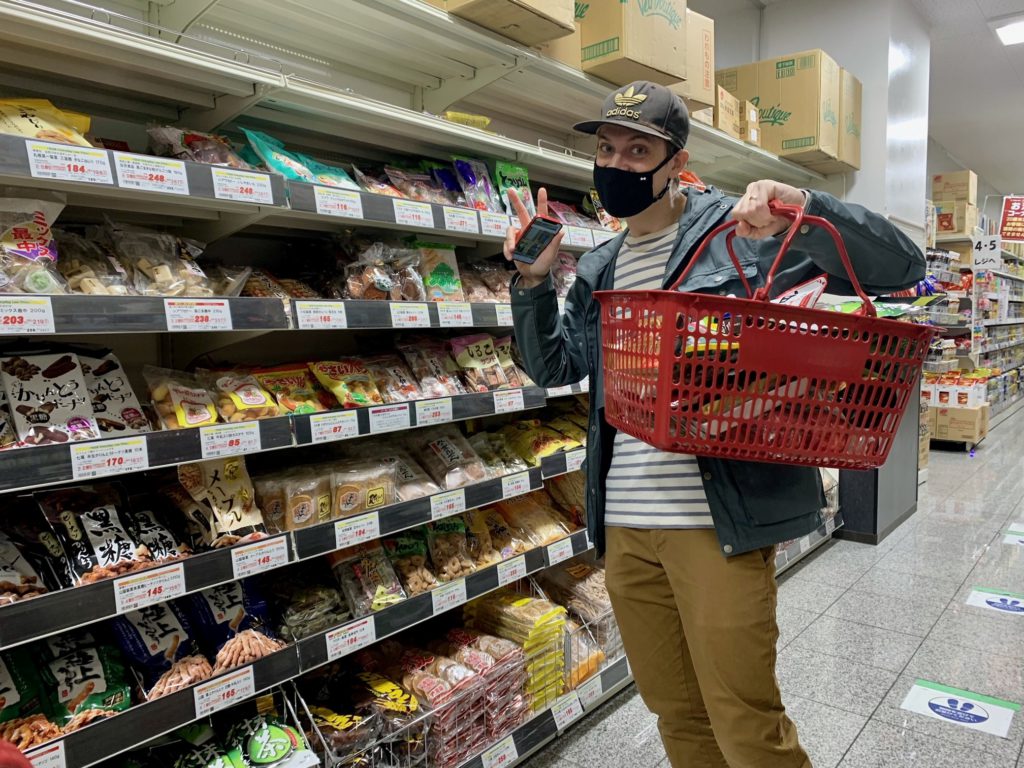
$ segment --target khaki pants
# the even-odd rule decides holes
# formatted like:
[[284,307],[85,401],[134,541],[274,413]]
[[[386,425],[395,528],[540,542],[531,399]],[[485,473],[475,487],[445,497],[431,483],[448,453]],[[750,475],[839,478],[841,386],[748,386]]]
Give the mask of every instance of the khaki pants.
[[799,743],[795,726],[785,713],[775,675],[777,628],[774,553],[767,549],[725,559],[713,530],[647,530],[607,527],[607,585],[633,674],[644,702],[657,716],[660,731],[672,768],[810,768],[811,763]]

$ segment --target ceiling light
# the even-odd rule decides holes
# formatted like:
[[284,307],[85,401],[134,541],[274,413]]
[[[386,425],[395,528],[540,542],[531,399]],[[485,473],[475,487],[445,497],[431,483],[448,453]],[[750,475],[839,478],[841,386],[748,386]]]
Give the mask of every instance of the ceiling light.
[[1007,46],[1024,43],[1024,17],[1020,16],[1007,18],[991,21],[990,24],[995,31],[1002,43]]

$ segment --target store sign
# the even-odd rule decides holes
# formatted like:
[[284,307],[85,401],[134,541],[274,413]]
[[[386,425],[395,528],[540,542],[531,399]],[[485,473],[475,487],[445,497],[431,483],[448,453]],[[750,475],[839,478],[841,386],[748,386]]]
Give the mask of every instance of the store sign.
[[979,587],[974,587],[966,600],[966,604],[972,606],[1007,614],[1024,615],[1024,595],[998,590]]
[[1020,242],[1024,241],[1024,196],[1008,196],[1003,198],[1003,204],[1000,228],[1000,235],[1003,240],[1008,241]]
[[1003,265],[1001,240],[998,234],[972,238],[972,264],[975,270],[1000,270]]
[[902,704],[903,709],[952,724],[1006,738],[1014,715],[1020,708],[1018,704],[923,680],[917,680]]

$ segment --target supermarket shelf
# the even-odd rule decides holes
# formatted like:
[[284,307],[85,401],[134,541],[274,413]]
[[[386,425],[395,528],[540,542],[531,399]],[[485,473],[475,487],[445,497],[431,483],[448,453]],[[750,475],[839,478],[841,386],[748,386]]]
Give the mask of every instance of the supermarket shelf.
[[[124,475],[152,468],[171,466],[217,457],[240,455],[350,439],[431,424],[440,424],[493,414],[517,412],[541,407],[546,403],[542,389],[533,387],[458,396],[448,399],[376,406],[314,415],[290,415],[243,423],[155,432],[131,438],[113,438],[82,443],[27,447],[6,452],[0,465],[0,491],[19,491],[60,483]],[[140,440],[145,448],[135,461],[117,459],[138,450]]]
[[[251,665],[230,671],[214,680],[222,680],[245,675],[252,669],[253,695],[295,678],[304,672],[354,652],[375,640],[379,640],[440,614],[460,607],[466,602],[501,587],[499,575],[510,571],[499,564],[481,570],[464,579],[443,586],[432,594],[423,594],[384,609],[370,616],[300,641]],[[141,703],[116,716],[96,722],[59,740],[64,745],[65,768],[84,768],[115,756],[198,719],[196,689],[208,686],[208,681],[151,702]],[[558,561],[587,551],[591,546],[585,532],[578,532],[557,543],[525,552],[525,569],[513,574],[517,579],[544,569]],[[224,697],[216,710],[235,705],[251,697],[244,693]],[[361,642],[350,642],[354,636]]]
[[549,709],[542,712],[499,741],[485,748],[481,754],[466,761],[458,768],[482,768],[496,764],[489,761],[484,763],[483,755],[511,739],[515,747],[516,759],[501,763],[502,768],[507,768],[520,764],[558,736],[559,732],[572,726],[633,682],[629,665],[625,657],[620,657],[606,666],[600,674],[581,684],[573,691],[562,697]]
[[984,270],[982,271],[990,272],[995,275],[1003,278],[1019,282],[1024,282],[1024,277],[1019,276],[1008,273],[1003,271],[993,270]]
[[1024,345],[1024,339],[1021,340],[1002,344],[985,350],[979,351],[979,353],[982,357],[1019,346]]
[[832,538],[834,531],[843,526],[842,512],[837,512],[834,518],[828,520],[814,532],[798,540],[792,542],[784,549],[776,553],[776,569],[777,575],[782,573]]
[[311,300],[292,300],[293,328],[298,330],[363,329],[463,328],[470,327],[498,328],[512,326],[511,305],[494,303],[351,301]]
[[1011,403],[996,415],[991,418],[989,427],[990,431],[1000,425],[1023,409],[1024,409],[1024,395],[1018,395]]
[[566,386],[561,387],[549,388],[545,391],[548,398],[557,398],[589,393],[590,389],[589,380],[586,379],[581,382]]
[[1024,318],[1017,318],[1019,319],[999,320],[990,320],[982,321],[981,325],[985,327],[995,327],[1019,325],[1024,325]]
[[545,480],[581,469],[586,455],[586,449],[582,448],[553,455],[542,460],[541,465],[541,474]]

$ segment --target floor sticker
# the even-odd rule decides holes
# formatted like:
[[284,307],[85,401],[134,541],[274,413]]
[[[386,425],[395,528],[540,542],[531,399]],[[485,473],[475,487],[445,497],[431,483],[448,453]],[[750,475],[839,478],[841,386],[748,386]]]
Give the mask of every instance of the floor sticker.
[[922,680],[917,680],[902,704],[903,709],[975,730],[1006,738],[1014,715],[1021,708],[1018,704]]
[[974,587],[966,600],[967,605],[978,607],[1002,613],[1019,614],[1024,615],[1024,595],[980,587]]

